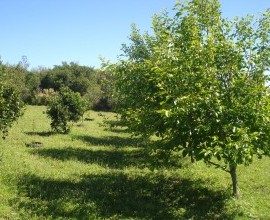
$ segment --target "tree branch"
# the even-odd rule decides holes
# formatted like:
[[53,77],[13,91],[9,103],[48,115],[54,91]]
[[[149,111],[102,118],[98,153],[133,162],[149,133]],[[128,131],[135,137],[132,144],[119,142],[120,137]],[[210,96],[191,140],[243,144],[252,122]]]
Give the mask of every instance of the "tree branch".
[[215,166],[216,168],[220,168],[224,171],[230,173],[230,171],[226,169],[226,167],[225,166],[221,166],[220,164],[215,163],[211,161],[206,161],[206,164]]

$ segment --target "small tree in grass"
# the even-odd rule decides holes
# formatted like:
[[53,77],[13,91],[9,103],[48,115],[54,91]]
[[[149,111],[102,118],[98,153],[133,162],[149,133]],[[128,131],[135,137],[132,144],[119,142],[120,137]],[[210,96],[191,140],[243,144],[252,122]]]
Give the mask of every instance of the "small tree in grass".
[[75,93],[68,88],[66,87],[60,89],[59,93],[56,94],[51,97],[47,110],[47,114],[51,119],[51,129],[59,133],[67,133],[70,131],[70,127],[69,122],[76,122],[80,120],[83,116],[83,115],[86,110],[86,104],[84,100],[79,93]]
[[119,61],[115,69],[117,79],[116,89],[120,105],[118,109],[129,128],[138,134],[149,136],[156,134],[166,141],[166,148],[169,152],[173,149],[182,150],[184,156],[189,156],[197,160],[201,160],[220,168],[230,173],[232,179],[234,196],[238,198],[239,194],[237,175],[237,166],[240,164],[251,165],[254,156],[270,155],[270,93],[267,87],[268,79],[265,73],[270,68],[270,10],[263,13],[261,18],[255,20],[252,16],[231,21],[222,18],[218,0],[191,0],[176,4],[176,14],[172,19],[166,14],[155,16],[153,20],[153,35],[146,34],[141,35],[137,29],[133,27],[131,37],[131,45],[123,48],[127,59]]
[[12,88],[5,86],[0,83],[0,131],[3,138],[5,138],[6,137],[8,133],[8,129],[12,124],[15,121],[22,115],[23,104],[21,100],[20,99],[20,95],[13,90]]

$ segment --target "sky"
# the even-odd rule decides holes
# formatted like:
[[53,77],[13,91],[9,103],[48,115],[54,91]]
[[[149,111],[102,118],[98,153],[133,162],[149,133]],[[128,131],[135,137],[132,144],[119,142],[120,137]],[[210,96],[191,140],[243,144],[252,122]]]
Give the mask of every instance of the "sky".
[[[1,58],[4,63],[15,64],[22,60],[22,56],[26,56],[31,69],[41,66],[51,68],[55,65],[60,65],[63,61],[68,62],[75,62],[81,65],[91,66],[97,68],[100,66],[100,56],[112,62],[116,62],[118,57],[121,53],[121,45],[128,42],[128,37],[131,31],[131,24],[136,23],[139,29],[143,32],[151,30],[151,25],[152,17],[155,13],[159,13],[166,9],[173,15],[172,9],[177,0],[0,0],[0,54]],[[221,0],[222,10],[223,16],[229,18],[245,16],[247,14],[256,14],[270,8],[270,0]]]

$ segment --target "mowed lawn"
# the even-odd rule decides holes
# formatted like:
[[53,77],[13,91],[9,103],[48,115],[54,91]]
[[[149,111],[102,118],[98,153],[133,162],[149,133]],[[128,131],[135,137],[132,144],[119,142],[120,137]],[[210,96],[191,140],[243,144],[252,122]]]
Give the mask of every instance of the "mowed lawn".
[[[229,174],[198,162],[194,164],[189,163],[189,159],[184,159],[179,156],[177,161],[169,162],[162,161],[162,156],[155,151],[155,143],[134,137],[123,128],[117,127],[110,129],[103,124],[104,119],[110,122],[116,121],[115,115],[111,113],[88,112],[85,116],[86,120],[73,125],[71,133],[67,135],[60,135],[51,133],[49,120],[45,114],[46,108],[42,106],[27,106],[24,116],[10,129],[9,136],[0,142],[0,219],[118,219],[251,219],[270,219],[270,159],[255,160],[252,166],[239,168],[239,180],[242,198],[236,201],[231,196],[231,182]],[[25,145],[34,141],[41,142],[42,147],[28,146]]]

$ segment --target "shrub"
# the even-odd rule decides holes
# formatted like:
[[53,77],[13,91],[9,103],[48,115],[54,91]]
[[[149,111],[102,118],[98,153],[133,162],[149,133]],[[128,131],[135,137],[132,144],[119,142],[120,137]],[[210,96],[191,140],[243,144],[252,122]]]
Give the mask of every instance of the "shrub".
[[8,132],[8,129],[12,124],[15,121],[22,115],[23,104],[18,93],[14,92],[16,91],[10,87],[5,86],[0,84],[0,131],[2,135],[3,138],[5,138]]
[[82,118],[84,113],[86,110],[86,103],[79,93],[72,92],[69,88],[65,87],[61,88],[59,92],[52,96],[51,96],[47,110],[47,114],[51,119],[51,126],[52,130],[58,133],[67,133],[70,131],[70,127],[69,122],[76,122],[81,118]]

